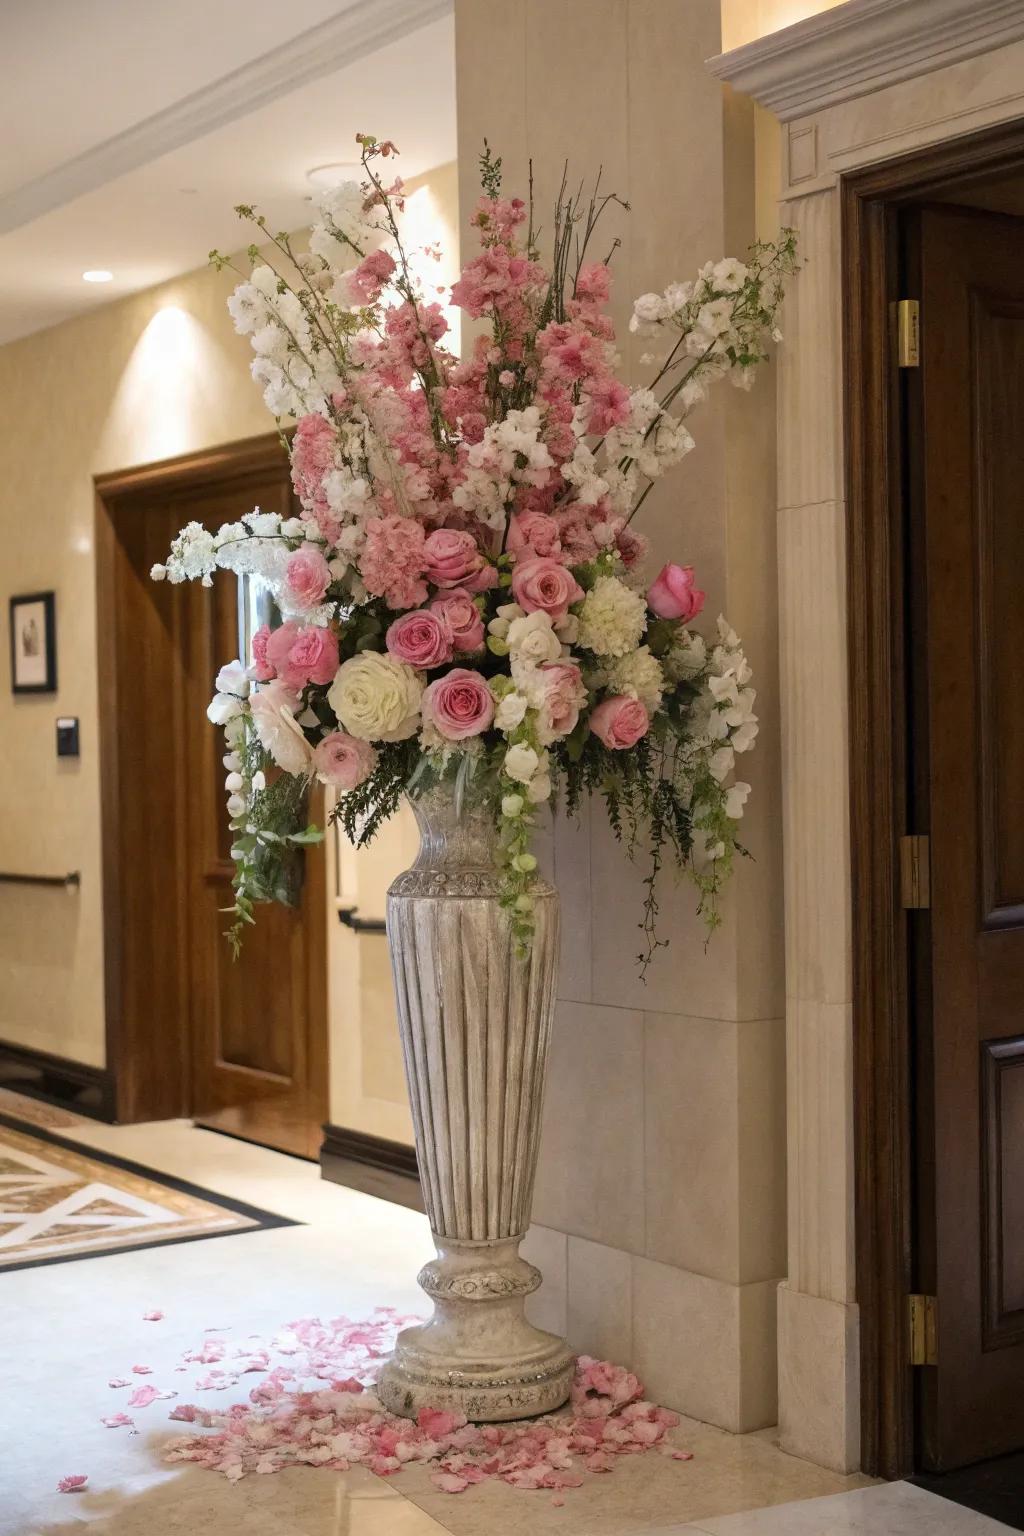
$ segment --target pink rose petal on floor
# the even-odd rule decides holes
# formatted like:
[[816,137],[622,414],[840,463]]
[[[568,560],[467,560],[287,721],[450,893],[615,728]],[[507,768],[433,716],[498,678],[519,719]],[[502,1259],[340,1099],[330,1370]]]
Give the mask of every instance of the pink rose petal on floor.
[[147,1384],[136,1389],[128,1399],[128,1406],[135,1408],[145,1407],[164,1396],[171,1395],[160,1392],[157,1388]]
[[164,1319],[164,1314],[161,1310],[154,1309],[143,1313],[143,1320],[155,1322]]
[[136,1364],[131,1367],[132,1373],[138,1375],[146,1375],[152,1373],[152,1367],[142,1364]]
[[88,1481],[88,1475],[66,1475],[59,1480],[57,1490],[62,1493],[73,1493],[84,1489]]
[[105,1427],[112,1428],[127,1426],[134,1426],[134,1422],[130,1417],[123,1413],[119,1413],[109,1417],[102,1418],[101,1422]]
[[131,1385],[129,1378],[111,1378],[108,1382],[108,1387],[115,1389],[127,1387]]

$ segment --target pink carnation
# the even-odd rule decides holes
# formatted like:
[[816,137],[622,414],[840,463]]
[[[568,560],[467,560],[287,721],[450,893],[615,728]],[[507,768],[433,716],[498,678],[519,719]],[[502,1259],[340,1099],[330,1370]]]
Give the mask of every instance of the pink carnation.
[[542,611],[550,615],[554,621],[565,617],[571,604],[581,600],[584,594],[569,570],[557,561],[547,558],[535,557],[516,564],[512,576],[512,594],[514,601],[527,612]]
[[478,672],[463,668],[455,668],[425,688],[422,700],[422,714],[425,722],[432,724],[441,736],[448,740],[456,741],[479,735],[489,727],[494,717],[495,706],[493,697],[486,681]]
[[299,691],[310,683],[325,685],[333,680],[339,664],[338,642],[333,632],[328,628],[317,626],[302,626],[290,621],[271,633],[266,646],[266,660],[287,687]]
[[589,381],[587,392],[589,399],[589,415],[587,423],[587,432],[597,434],[603,434],[628,421],[631,414],[631,397],[625,385],[611,374]]
[[582,267],[576,280],[575,289],[575,296],[578,300],[597,305],[606,303],[610,295],[610,272],[608,266],[603,263],[592,263]]
[[314,544],[305,544],[290,557],[286,570],[286,582],[289,594],[298,607],[313,608],[323,602],[331,581],[331,573],[326,559],[320,549]]
[[276,673],[268,658],[268,646],[271,635],[271,631],[268,625],[264,624],[254,632],[251,641],[251,647],[255,677],[258,682],[268,682],[275,677]]
[[466,653],[478,651],[483,647],[485,640],[485,629],[480,613],[469,592],[462,588],[457,588],[437,595],[430,601],[430,610],[442,617],[448,628],[455,651]]
[[418,609],[403,614],[389,626],[385,638],[387,650],[398,660],[421,670],[445,664],[452,659],[453,647],[452,635],[443,615],[429,609]]
[[427,588],[422,578],[426,565],[424,528],[412,518],[390,515],[385,517],[370,518],[366,525],[366,542],[360,561],[360,573],[367,590],[373,595],[383,597],[392,609],[416,608],[427,599]]
[[591,714],[589,722],[590,728],[607,748],[614,750],[622,750],[630,748],[645,735],[649,728],[649,717],[643,704],[637,699],[624,695],[615,695],[604,700]]
[[342,731],[336,731],[323,738],[314,751],[314,765],[321,780],[344,791],[351,791],[366,779],[372,771],[377,759],[377,752],[369,743],[353,737]]
[[661,618],[689,623],[699,615],[703,608],[705,594],[695,587],[695,574],[692,567],[667,563],[648,590],[647,599],[651,611]]
[[507,543],[507,551],[518,558],[536,556],[547,558],[557,557],[561,551],[558,525],[551,516],[539,511],[524,511],[514,515],[510,522]]

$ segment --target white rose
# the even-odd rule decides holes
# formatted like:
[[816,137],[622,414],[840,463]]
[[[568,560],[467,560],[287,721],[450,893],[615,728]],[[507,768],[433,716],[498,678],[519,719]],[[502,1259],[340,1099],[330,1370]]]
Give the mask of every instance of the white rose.
[[261,744],[280,768],[291,775],[308,775],[312,770],[312,750],[289,708],[281,700],[281,690],[273,685],[255,692],[249,704],[254,728]]
[[552,781],[550,775],[544,771],[536,773],[529,783],[527,790],[528,799],[534,803],[545,801],[550,797],[552,789]]
[[514,729],[522,722],[529,703],[524,695],[513,690],[503,696],[497,706],[494,721],[496,728],[506,733]]
[[510,651],[520,659],[538,664],[558,660],[562,653],[561,641],[553,631],[551,617],[540,610],[512,620],[507,633],[507,641]]
[[208,707],[207,712],[208,719],[215,725],[226,725],[241,713],[242,705],[239,698],[229,694],[217,693]]
[[539,765],[539,758],[537,752],[527,744],[521,743],[509,748],[504,757],[504,772],[515,781],[528,784],[533,777]]
[[382,653],[365,651],[345,662],[340,668],[328,692],[328,700],[339,722],[353,736],[366,741],[397,741],[406,739],[414,733],[419,725],[420,705],[424,684],[422,677],[410,666]]
[[249,681],[245,669],[239,660],[235,660],[222,667],[218,673],[215,683],[216,690],[220,694],[229,694],[243,698],[248,696],[250,689]]

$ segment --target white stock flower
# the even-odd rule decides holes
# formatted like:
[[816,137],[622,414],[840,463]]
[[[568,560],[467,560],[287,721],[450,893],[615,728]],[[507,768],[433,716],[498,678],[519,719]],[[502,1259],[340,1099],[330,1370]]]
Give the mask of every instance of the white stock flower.
[[392,742],[407,739],[418,728],[424,683],[422,676],[411,667],[384,653],[365,650],[342,664],[328,692],[328,701],[342,727],[360,740]]
[[518,743],[509,748],[505,755],[503,768],[506,775],[517,782],[529,785],[539,766],[540,760],[537,752],[526,743]]
[[647,618],[646,601],[614,576],[600,576],[586,596],[579,614],[579,644],[599,656],[621,657],[637,647],[646,628]]
[[257,506],[249,513],[243,516],[242,521],[254,537],[264,537],[275,536],[280,532],[281,522],[280,514],[274,513],[265,513]]
[[236,330],[240,335],[254,332],[264,321],[267,315],[267,307],[265,298],[252,282],[244,282],[237,286],[227,301],[227,306]]
[[726,257],[715,263],[712,269],[712,278],[716,288],[725,292],[735,292],[742,288],[749,275],[749,269],[743,262],[733,257]]

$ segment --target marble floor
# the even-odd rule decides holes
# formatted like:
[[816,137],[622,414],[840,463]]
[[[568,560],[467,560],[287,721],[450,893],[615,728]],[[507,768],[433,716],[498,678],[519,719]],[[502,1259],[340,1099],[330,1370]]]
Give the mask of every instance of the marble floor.
[[[713,1536],[998,1536],[1006,1527],[907,1484],[871,1485],[864,1478],[842,1478],[780,1452],[770,1431],[738,1438],[688,1420],[672,1436],[694,1454],[689,1463],[656,1456],[623,1458],[611,1476],[592,1478],[557,1504],[549,1493],[526,1493],[487,1483],[454,1496],[438,1492],[423,1466],[385,1482],[364,1471],[295,1470],[231,1484],[213,1471],[162,1462],[161,1445],[175,1432],[158,1401],[138,1415],[139,1434],[106,1429],[99,1420],[112,1411],[108,1378],[143,1359],[160,1382],[207,1328],[222,1326],[244,1333],[265,1333],[300,1315],[369,1314],[376,1305],[422,1310],[414,1275],[431,1250],[424,1216],[321,1180],[316,1166],[175,1122],[116,1128],[86,1122],[62,1128],[62,1134],[294,1219],[303,1224],[0,1274],[0,1444],[0,1533],[5,1536],[199,1536],[510,1536],[628,1536],[709,1533]],[[70,1496],[56,1492],[58,1480],[67,1474],[88,1474],[88,1489]],[[158,1327],[143,1318],[153,1308],[165,1314]]]

